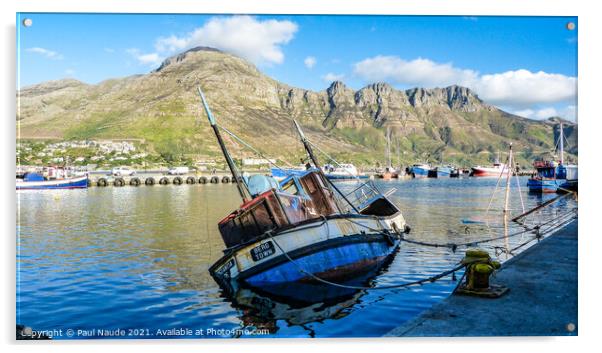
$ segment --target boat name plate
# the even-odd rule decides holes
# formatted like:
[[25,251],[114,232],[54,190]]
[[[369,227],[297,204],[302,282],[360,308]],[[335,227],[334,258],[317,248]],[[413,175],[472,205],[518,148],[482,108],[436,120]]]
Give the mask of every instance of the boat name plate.
[[253,260],[255,261],[259,261],[274,254],[275,252],[274,244],[270,241],[266,241],[268,242],[263,243],[258,246],[254,247],[250,252]]

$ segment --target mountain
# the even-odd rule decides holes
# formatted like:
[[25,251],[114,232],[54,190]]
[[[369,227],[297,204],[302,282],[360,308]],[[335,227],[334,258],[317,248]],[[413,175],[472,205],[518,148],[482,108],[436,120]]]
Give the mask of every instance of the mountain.
[[[536,156],[548,155],[555,145],[554,138],[559,120],[535,121],[510,114],[484,102],[468,88],[457,86],[430,89],[418,88],[398,90],[385,83],[375,83],[356,91],[336,80],[326,90],[318,92],[292,87],[262,74],[255,66],[240,58],[212,48],[197,47],[167,59],[155,70],[147,74],[107,80],[95,85],[89,85],[72,79],[46,82],[24,88],[17,93],[19,108],[17,118],[21,139],[139,139],[146,149],[159,154],[181,154],[198,157],[213,157],[220,154],[196,93],[196,86],[201,85],[219,123],[269,155],[282,157],[296,164],[303,153],[292,128],[292,118],[298,119],[305,129],[308,137],[328,152],[342,159],[369,165],[384,158],[384,128],[390,128],[393,136],[393,154],[406,163],[425,159],[451,161],[468,164],[491,160],[498,150],[505,151],[512,142],[520,160],[526,163]],[[252,155],[233,139],[225,138],[236,156]],[[575,139],[573,154],[577,154],[576,143],[577,125],[567,123],[566,137]]]

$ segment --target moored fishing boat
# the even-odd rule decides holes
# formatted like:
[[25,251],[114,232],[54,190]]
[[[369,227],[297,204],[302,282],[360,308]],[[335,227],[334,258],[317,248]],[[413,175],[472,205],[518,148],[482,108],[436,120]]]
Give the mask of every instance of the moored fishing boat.
[[437,166],[429,171],[429,177],[440,178],[444,178],[449,177],[454,173],[456,172],[456,169],[451,166]]
[[562,164],[558,164],[553,161],[536,161],[533,165],[537,171],[536,175],[528,180],[527,185],[530,192],[543,193],[555,193],[561,185],[566,182],[566,169]]
[[292,175],[296,175],[298,176],[304,174],[306,170],[307,169],[303,167],[295,168],[277,168],[273,167],[272,169],[271,167],[271,176],[277,180],[282,180]]
[[424,164],[415,164],[409,168],[408,173],[414,178],[424,178],[428,177],[429,173],[432,169],[432,167],[428,164],[422,163]]
[[23,178],[16,178],[16,190],[41,189],[66,189],[87,188],[88,184],[88,175],[74,177],[51,179],[47,179],[42,175],[38,173],[30,173],[32,172],[23,174]]
[[365,174],[360,173],[354,165],[350,163],[346,163],[335,166],[328,164],[322,167],[324,174],[328,179],[335,180],[343,180],[366,179],[370,177]]
[[470,175],[476,177],[492,177],[507,176],[510,172],[508,167],[504,163],[496,162],[490,167],[480,166],[472,167]]
[[236,280],[264,290],[276,288],[284,283],[322,279],[338,279],[356,275],[386,261],[399,246],[401,233],[410,231],[400,210],[370,182],[363,184],[345,195],[326,177],[299,126],[295,123],[302,142],[314,166],[300,175],[291,175],[277,184],[272,178],[261,175],[253,175],[246,181],[241,178],[222,140],[219,128],[199,87],[199,93],[209,120],[228,165],[232,173],[243,202],[241,206],[219,222],[218,227],[226,247],[224,254],[209,270],[212,276],[219,282]]
[[560,122],[558,146],[559,144],[560,159],[558,163],[551,161],[535,161],[533,165],[537,171],[536,175],[528,180],[527,185],[530,192],[539,193],[555,193],[561,188],[567,190],[576,189],[577,171],[577,166],[575,165],[564,166],[564,141],[563,126]]

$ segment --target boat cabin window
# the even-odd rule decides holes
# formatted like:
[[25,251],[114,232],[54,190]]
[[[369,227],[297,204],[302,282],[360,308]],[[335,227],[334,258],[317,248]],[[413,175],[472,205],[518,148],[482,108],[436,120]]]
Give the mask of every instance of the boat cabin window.
[[283,192],[293,195],[299,195],[299,189],[298,189],[294,178],[293,178],[281,187]]

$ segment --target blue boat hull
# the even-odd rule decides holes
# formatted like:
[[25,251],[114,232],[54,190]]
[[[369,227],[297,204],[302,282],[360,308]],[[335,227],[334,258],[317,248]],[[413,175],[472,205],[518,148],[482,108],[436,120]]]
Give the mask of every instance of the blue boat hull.
[[18,190],[27,190],[50,189],[69,189],[88,188],[88,178],[72,178],[74,179],[57,180],[45,181],[27,182],[23,182],[17,183],[16,188]]
[[367,179],[370,177],[367,175],[359,175],[355,176],[349,175],[338,175],[326,174],[326,177],[331,180],[348,180],[363,179]]
[[411,167],[411,172],[414,178],[427,178],[429,174],[429,169],[421,168],[417,167],[413,167],[412,169]]
[[566,179],[529,179],[527,183],[528,188],[529,192],[538,193],[556,193],[561,184],[566,183]]
[[241,274],[245,282],[253,286],[263,288],[284,283],[312,280],[310,276],[300,270],[300,268],[321,278],[328,279],[342,279],[355,276],[382,264],[399,246],[399,240],[391,237],[388,241],[381,235],[356,235],[346,237],[338,245],[328,246],[329,241],[311,246],[316,250],[301,256],[289,255],[295,260],[294,264],[282,255],[278,258],[267,268],[250,275]]

